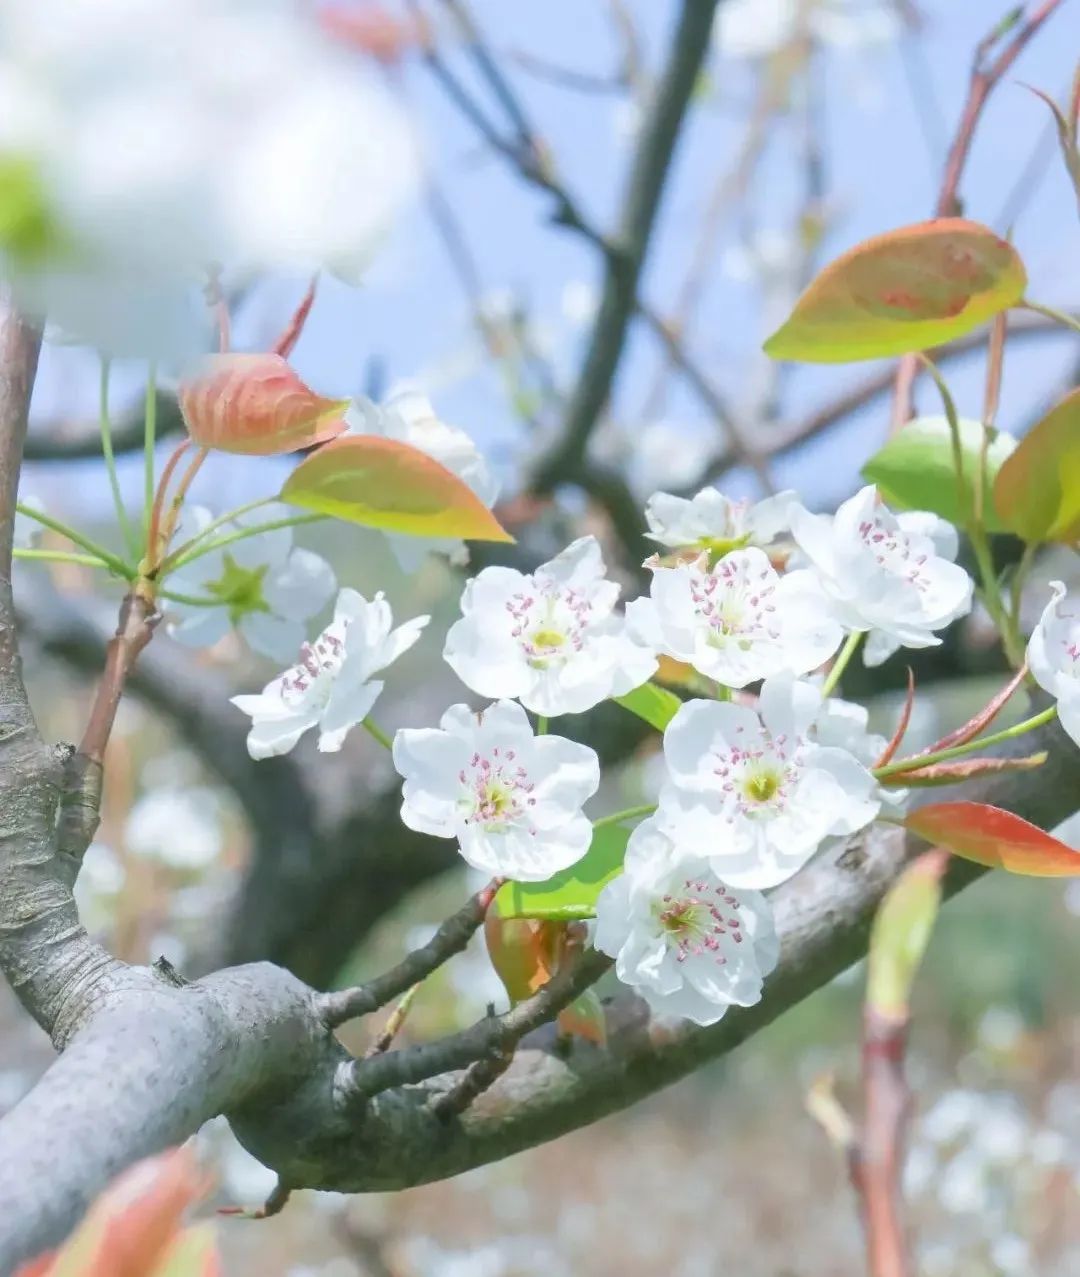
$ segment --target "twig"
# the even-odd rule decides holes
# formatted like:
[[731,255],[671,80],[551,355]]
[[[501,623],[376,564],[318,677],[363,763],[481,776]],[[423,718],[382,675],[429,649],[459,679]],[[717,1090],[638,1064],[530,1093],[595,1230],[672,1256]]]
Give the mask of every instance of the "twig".
[[[959,187],[979,122],[987,99],[1043,24],[1061,4],[1062,0],[1045,0],[1042,4],[1024,20],[997,58],[988,63],[990,52],[1005,33],[1000,22],[976,47],[971,68],[967,98],[947,157],[934,215],[938,217],[958,217],[962,210]],[[918,370],[917,359],[909,354],[901,360],[896,370],[891,425],[893,432],[902,427],[913,415],[913,389]]]
[[[538,491],[548,490],[568,474],[573,474],[584,458],[589,440],[607,402],[635,308],[641,271],[651,240],[674,151],[694,87],[708,51],[716,0],[684,0],[667,60],[634,157],[613,250],[607,255],[602,293],[589,344],[575,389],[568,404],[561,439],[536,470],[533,480]],[[664,325],[661,334],[669,351],[678,345]]]
[[502,1016],[489,1016],[462,1032],[439,1041],[363,1060],[349,1062],[339,1089],[347,1105],[353,1105],[392,1087],[419,1082],[513,1051],[525,1035],[549,1021],[599,979],[612,965],[611,959],[595,950],[587,950],[576,963],[561,970],[533,996],[519,1003]]
[[[698,69],[705,56],[710,21],[705,22],[702,11],[715,9],[715,0],[684,0],[683,16],[668,65],[655,98],[649,122],[642,132],[624,211],[623,234],[609,238],[586,217],[566,186],[557,179],[543,144],[531,128],[524,143],[505,139],[433,48],[424,53],[426,63],[447,94],[495,152],[511,163],[523,179],[552,196],[556,203],[555,222],[579,234],[603,254],[606,264],[605,287],[587,354],[567,414],[563,437],[546,459],[541,460],[533,485],[539,491],[567,477],[580,477],[575,470],[608,397],[631,314],[638,315],[664,347],[670,359],[728,435],[733,449],[757,474],[768,491],[771,487],[763,461],[744,437],[737,420],[719,392],[692,359],[665,319],[636,293],[646,242],[638,245],[639,258],[635,261],[633,235],[627,236],[632,204],[639,214],[645,207],[633,200],[635,190],[646,194],[646,182],[635,184],[635,175],[661,184],[651,195],[658,204],[674,142],[698,71],[678,86],[686,92],[686,100],[679,103],[663,91],[676,67],[685,78],[687,61],[696,59]],[[682,33],[691,17],[698,42],[696,50],[686,48],[692,41]],[[680,106],[671,137],[656,122],[669,124],[674,105]],[[648,238],[656,208],[651,207],[644,237]],[[409,0],[410,6],[418,12],[417,0]],[[518,118],[525,118],[518,103]],[[625,285],[632,275],[632,288]]]
[[151,639],[158,618],[153,603],[140,593],[132,592],[127,595],[121,605],[117,630],[107,648],[104,668],[79,749],[80,755],[90,763],[101,765],[126,681],[139,655]]
[[[892,367],[885,367],[859,382],[803,419],[781,425],[769,433],[760,446],[763,455],[769,457],[782,456],[811,440],[889,391],[894,384],[895,372]],[[1034,314],[1019,312],[1010,316],[1009,325],[1011,342],[1062,332],[1059,324]],[[984,329],[927,352],[937,365],[977,351],[989,341],[989,329]],[[685,495],[691,495],[707,482],[713,482],[739,463],[742,459],[730,449],[725,449],[713,458],[703,470],[701,476],[685,489]]]
[[328,1028],[335,1028],[355,1018],[372,1013],[406,992],[466,947],[470,939],[482,924],[493,899],[502,883],[502,879],[495,879],[469,899],[461,909],[443,922],[434,935],[426,944],[415,950],[394,968],[364,985],[319,995],[317,1003],[320,1016]]
[[870,1277],[907,1277],[910,1270],[899,1202],[905,1129],[910,1107],[910,1095],[903,1069],[908,1023],[883,1016],[867,1005],[864,1014],[862,1056],[864,1099],[864,1122],[857,1161],[857,1185],[863,1200]]
[[416,983],[404,994],[389,1017],[383,1031],[365,1054],[365,1059],[385,1053],[390,1047],[403,1026],[413,1003],[421,987],[421,983]]

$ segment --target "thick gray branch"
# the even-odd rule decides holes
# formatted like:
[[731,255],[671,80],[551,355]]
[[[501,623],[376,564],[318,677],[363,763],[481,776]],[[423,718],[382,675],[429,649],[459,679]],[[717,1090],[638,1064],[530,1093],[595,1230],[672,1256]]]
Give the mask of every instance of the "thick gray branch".
[[[526,1039],[509,1070],[459,1117],[448,1122],[437,1115],[438,1099],[460,1084],[461,1073],[442,1074],[419,1085],[394,1086],[361,1105],[346,1086],[353,1070],[325,1026],[310,990],[278,969],[267,965],[232,969],[179,989],[126,969],[99,984],[96,1012],[36,1090],[0,1124],[0,1200],[19,1204],[0,1219],[0,1271],[62,1233],[81,1207],[119,1166],[186,1135],[215,1112],[226,1112],[242,1141],[290,1186],[365,1191],[397,1189],[459,1173],[556,1137],[633,1103],[731,1050],[863,955],[873,910],[911,853],[901,831],[890,827],[825,854],[774,896],[782,949],[779,966],[767,982],[764,1001],[706,1028],[652,1020],[641,1005],[626,997],[612,1006],[609,1047],[578,1046],[568,1060],[552,1050],[550,1034]],[[1075,809],[1080,781],[1080,752],[1055,728],[1039,743],[1050,747],[1051,760],[1039,774],[1001,778],[967,795],[994,801],[1048,827]],[[42,1130],[64,1131],[66,1158],[45,1158],[40,1147]],[[980,872],[958,863],[946,887],[954,892]],[[491,1046],[491,1033],[481,1028],[464,1035],[480,1056]],[[443,1063],[426,1051],[419,1074]],[[449,1062],[463,1065],[470,1052],[461,1051]]]
[[30,397],[40,348],[40,333],[0,297],[0,967],[29,1012],[59,1043],[71,1028],[66,1010],[90,990],[113,961],[83,932],[67,882],[56,863],[54,837],[62,769],[61,761],[39,736],[23,684],[11,583],[11,560],[15,506]]

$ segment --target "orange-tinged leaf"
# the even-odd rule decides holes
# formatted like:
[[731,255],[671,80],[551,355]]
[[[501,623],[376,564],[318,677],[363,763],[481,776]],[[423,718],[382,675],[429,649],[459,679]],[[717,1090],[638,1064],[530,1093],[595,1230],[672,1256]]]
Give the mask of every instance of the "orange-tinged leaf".
[[[34,1277],[157,1277],[159,1265],[176,1245],[185,1210],[205,1192],[205,1182],[189,1149],[182,1148],[142,1161],[120,1176],[97,1200],[78,1229],[45,1267],[29,1267]],[[210,1277],[214,1269],[192,1270],[190,1277]],[[168,1277],[189,1277],[182,1269]]]
[[281,499],[293,505],[363,525],[423,537],[510,542],[514,539],[502,528],[492,513],[461,479],[424,452],[404,443],[378,436],[366,435],[334,440],[304,460],[289,477],[282,490]]
[[484,932],[488,953],[512,1003],[525,1000],[550,980],[556,969],[566,934],[566,924],[527,918],[503,918],[493,904],[485,917]]
[[187,1229],[176,1237],[152,1273],[152,1277],[222,1277],[222,1270],[213,1228],[207,1224]]
[[348,399],[328,399],[313,393],[279,354],[268,352],[253,354],[223,354],[209,356],[198,372],[181,383],[177,398],[190,436],[201,447],[246,455],[275,455],[310,447],[338,436],[347,428],[342,415],[349,405]]
[[905,821],[906,828],[928,841],[939,844],[960,857],[991,868],[1001,868],[1020,875],[1043,877],[1071,876],[1080,874],[1080,853],[1020,817],[994,806],[968,801],[957,801],[926,806],[910,814]]
[[887,893],[874,919],[868,954],[867,1007],[880,1016],[901,1021],[907,1019],[910,990],[930,937],[941,899],[941,879],[947,863],[947,855],[939,849],[923,854],[903,872]]
[[964,335],[1022,299],[1027,281],[1023,265],[1014,248],[984,225],[958,218],[942,218],[901,228],[860,243],[825,268],[807,288],[786,323],[765,342],[765,351],[774,358],[826,363],[887,357],[931,348]]
[[1058,541],[1070,543],[1080,540],[1080,389],[1075,389],[1053,408],[1025,436],[999,469],[993,488],[994,504],[1004,526],[1029,542]]

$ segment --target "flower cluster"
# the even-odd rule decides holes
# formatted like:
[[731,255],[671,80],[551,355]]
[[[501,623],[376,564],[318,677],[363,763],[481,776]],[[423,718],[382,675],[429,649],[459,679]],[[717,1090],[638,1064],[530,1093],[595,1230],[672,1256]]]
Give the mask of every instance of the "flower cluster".
[[[940,642],[937,632],[971,608],[972,582],[956,562],[956,531],[929,514],[892,514],[867,487],[829,516],[810,514],[789,491],[755,505],[735,503],[710,488],[689,499],[657,492],[646,505],[649,534],[660,550],[646,562],[651,588],[622,611],[597,538],[585,535],[530,573],[488,566],[467,583],[444,645],[445,662],[486,705],[451,705],[436,727],[401,728],[392,741],[393,763],[403,779],[402,821],[412,830],[455,841],[470,867],[496,878],[541,884],[582,861],[593,843],[594,825],[583,809],[600,787],[600,763],[593,749],[548,730],[548,719],[582,712],[612,698],[631,698],[667,658],[692,668],[700,696],[685,701],[665,726],[660,802],[629,836],[622,871],[596,899],[596,945],[615,959],[616,974],[660,1012],[712,1024],[731,1006],[755,1002],[778,951],[765,892],[796,874],[827,841],[860,832],[901,795],[883,788],[872,771],[886,744],[868,733],[866,710],[828,696],[815,672],[837,657],[829,689],[864,635],[873,662],[900,646],[923,647]],[[330,625],[259,695],[234,698],[252,720],[248,749],[257,758],[286,752],[309,730],[318,729],[320,750],[338,750],[351,727],[368,719],[383,684],[375,677],[419,638],[426,616],[394,629],[389,605],[343,589]],[[281,604],[285,582],[320,578],[286,537],[256,554],[222,545],[197,558],[183,587],[213,597],[250,640],[315,614],[333,585],[294,590],[292,611]],[[418,444],[466,480],[486,503],[494,499],[495,487],[471,439],[439,421],[423,397],[405,391],[379,406],[360,400],[351,412],[352,426]],[[1079,623],[1058,594],[1032,643],[1032,669],[1080,718]],[[199,624],[180,606],[179,638]],[[456,545],[430,544],[416,549],[457,553]],[[194,512],[194,536],[210,516]]]

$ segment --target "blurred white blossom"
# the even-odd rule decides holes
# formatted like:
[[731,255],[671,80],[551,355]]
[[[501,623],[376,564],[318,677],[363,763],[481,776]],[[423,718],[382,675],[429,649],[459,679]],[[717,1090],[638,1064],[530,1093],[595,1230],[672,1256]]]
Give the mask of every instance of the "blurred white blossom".
[[12,212],[0,237],[0,255],[26,296],[63,326],[119,353],[171,353],[197,337],[183,294],[212,261],[253,271],[321,266],[354,274],[362,267],[415,182],[416,146],[402,111],[360,62],[321,30],[314,17],[286,0],[187,0],[179,5],[154,0],[99,0],[89,5],[63,0],[12,0],[0,9],[0,170]]

